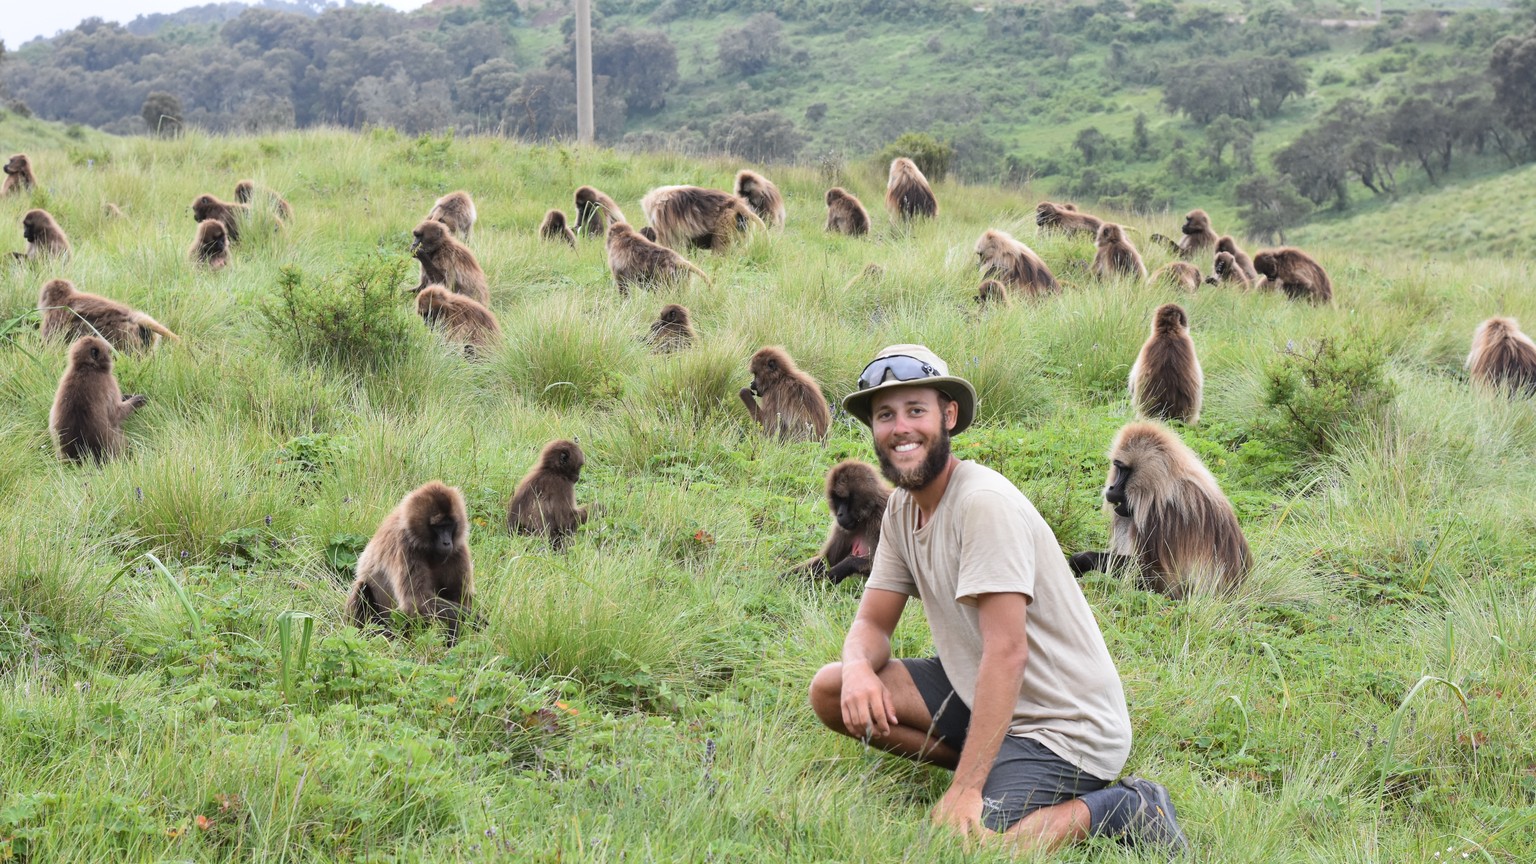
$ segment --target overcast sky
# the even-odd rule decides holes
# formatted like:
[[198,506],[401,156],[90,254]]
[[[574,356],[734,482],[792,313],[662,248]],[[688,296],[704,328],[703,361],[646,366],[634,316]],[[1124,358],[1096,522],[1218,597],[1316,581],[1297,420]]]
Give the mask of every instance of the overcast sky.
[[[126,24],[140,14],[166,13],[204,4],[210,0],[3,0],[0,5],[6,9],[0,16],[0,36],[8,48],[15,48],[36,36],[54,36],[58,31],[71,29],[83,19],[94,16]],[[374,0],[397,9],[413,9],[424,5],[425,0]]]

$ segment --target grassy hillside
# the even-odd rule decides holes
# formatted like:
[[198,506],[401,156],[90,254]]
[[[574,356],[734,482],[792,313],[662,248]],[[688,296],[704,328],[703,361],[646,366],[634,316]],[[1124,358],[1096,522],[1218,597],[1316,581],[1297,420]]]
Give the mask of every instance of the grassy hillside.
[[[1086,278],[1087,243],[1034,236],[1034,193],[940,184],[941,219],[900,234],[878,213],[883,177],[772,170],[789,199],[789,228],[729,253],[694,256],[715,283],[619,298],[595,242],[573,251],[539,242],[534,226],[583,182],[603,188],[634,216],[642,192],[661,183],[727,184],[737,165],[507,143],[320,131],[244,139],[100,140],[89,159],[6,119],[0,141],[31,153],[44,187],[30,200],[0,199],[0,226],[46,204],[76,245],[67,265],[2,267],[0,367],[0,857],[28,861],[991,861],[925,824],[948,777],[866,751],[817,727],[804,698],[810,675],[837,655],[860,590],[782,582],[781,571],[816,550],[826,522],[821,477],[841,457],[873,458],[867,432],[841,414],[826,445],[768,443],[752,430],[735,395],[757,346],[780,343],[838,399],[880,345],[926,341],[982,392],[978,426],[955,440],[958,454],[1003,471],[1037,504],[1070,554],[1106,540],[1097,500],[1109,438],[1130,416],[1123,383],[1156,304],[1176,300],[1188,308],[1208,387],[1201,425],[1181,431],[1231,494],[1259,565],[1239,596],[1174,602],[1100,575],[1083,582],[1125,682],[1137,741],[1128,768],[1169,785],[1201,862],[1523,860],[1536,855],[1533,723],[1536,429],[1531,403],[1471,393],[1459,366],[1474,324],[1494,312],[1536,321],[1524,262],[1441,263],[1353,256],[1343,229],[1313,249],[1336,277],[1336,305],[1320,309],[1212,288],[1193,295]],[[306,360],[265,320],[285,266],[340,298],[349,273],[388,271],[401,287],[414,282],[407,233],[440,193],[472,190],[481,213],[474,243],[508,346],[473,364],[415,325],[358,365]],[[397,641],[346,627],[340,609],[354,553],[402,494],[434,477],[462,488],[470,504],[481,628],[451,650],[432,631]],[[151,312],[184,341],[116,364],[123,389],[150,400],[127,424],[131,453],[103,467],[61,466],[49,450],[47,415],[65,351],[41,342],[24,317],[53,275]],[[1379,357],[1398,393],[1379,422],[1336,427],[1326,456],[1285,449],[1286,423],[1264,405],[1266,370],[1323,336]],[[500,528],[509,495],[545,440],[571,435],[588,451],[577,500],[604,506],[563,554]],[[190,200],[249,176],[284,192],[299,214],[284,234],[256,233],[217,275],[189,268]],[[989,226],[1026,238],[1074,287],[1047,302],[976,314],[973,242]],[[667,301],[693,308],[704,344],[678,357],[652,357],[638,339]],[[881,228],[868,240],[823,236],[821,193],[834,181],[862,195]],[[898,654],[928,653],[930,637],[914,604],[897,635]],[[1143,860],[1103,845],[1062,854],[1064,861]],[[1138,237],[1176,225],[1133,221]]]
[[1375,252],[1390,254],[1393,250],[1418,249],[1449,256],[1498,254],[1517,257],[1527,255],[1536,234],[1536,215],[1513,202],[1528,200],[1536,193],[1536,169],[1528,166],[1494,176],[1471,179],[1459,185],[1403,196],[1395,200],[1372,202],[1359,212],[1309,224],[1295,231],[1292,239],[1303,244],[1329,237],[1344,237]]

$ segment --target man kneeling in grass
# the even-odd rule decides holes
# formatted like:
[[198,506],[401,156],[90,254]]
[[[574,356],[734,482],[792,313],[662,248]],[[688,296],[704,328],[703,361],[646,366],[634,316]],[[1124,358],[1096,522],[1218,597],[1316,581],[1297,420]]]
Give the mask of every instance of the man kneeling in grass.
[[[1150,780],[1130,776],[1114,784],[1131,749],[1131,731],[1122,685],[1095,619],[1049,527],[1026,497],[998,472],[950,454],[950,436],[966,429],[975,414],[976,394],[969,381],[950,375],[944,362],[922,345],[889,346],[866,367],[843,407],[870,427],[883,474],[897,487],[888,504],[870,575],[840,661],[821,668],[809,688],[812,707],[828,728],[897,754],[954,770],[952,784],[932,811],[933,821],[972,837],[999,833],[1022,850],[1050,849],[1091,836],[1111,836],[1179,852],[1188,849],[1166,789]],[[910,596],[921,599],[938,657],[892,660],[889,642]]]

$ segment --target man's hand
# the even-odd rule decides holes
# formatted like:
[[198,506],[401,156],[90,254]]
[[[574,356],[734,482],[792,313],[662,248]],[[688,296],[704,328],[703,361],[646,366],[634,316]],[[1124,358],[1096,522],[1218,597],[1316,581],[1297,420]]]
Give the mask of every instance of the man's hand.
[[872,732],[882,736],[889,735],[891,725],[899,722],[894,710],[894,703],[888,689],[867,662],[845,663],[843,670],[843,683],[841,704],[843,721],[850,734],[867,736]]
[[979,839],[989,833],[982,821],[983,804],[981,791],[977,789],[961,789],[952,785],[932,810],[931,819],[934,825],[950,827],[962,836],[969,839]]

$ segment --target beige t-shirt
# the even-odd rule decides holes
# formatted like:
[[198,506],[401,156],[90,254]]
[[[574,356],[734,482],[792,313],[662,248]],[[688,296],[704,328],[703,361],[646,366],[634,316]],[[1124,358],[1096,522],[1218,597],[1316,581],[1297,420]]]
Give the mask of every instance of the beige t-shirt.
[[918,529],[919,509],[907,491],[899,489],[890,497],[867,587],[920,597],[944,671],[964,704],[973,707],[982,648],[976,604],[978,594],[1012,592],[1025,594],[1029,603],[1026,625],[1028,659],[1009,734],[1035,739],[1065,760],[1100,779],[1113,780],[1122,771],[1131,747],[1131,729],[1121,681],[1089,605],[1072,576],[1054,534],[1028,499],[1002,475],[978,463],[961,461],[952,473],[946,491],[928,523]]

